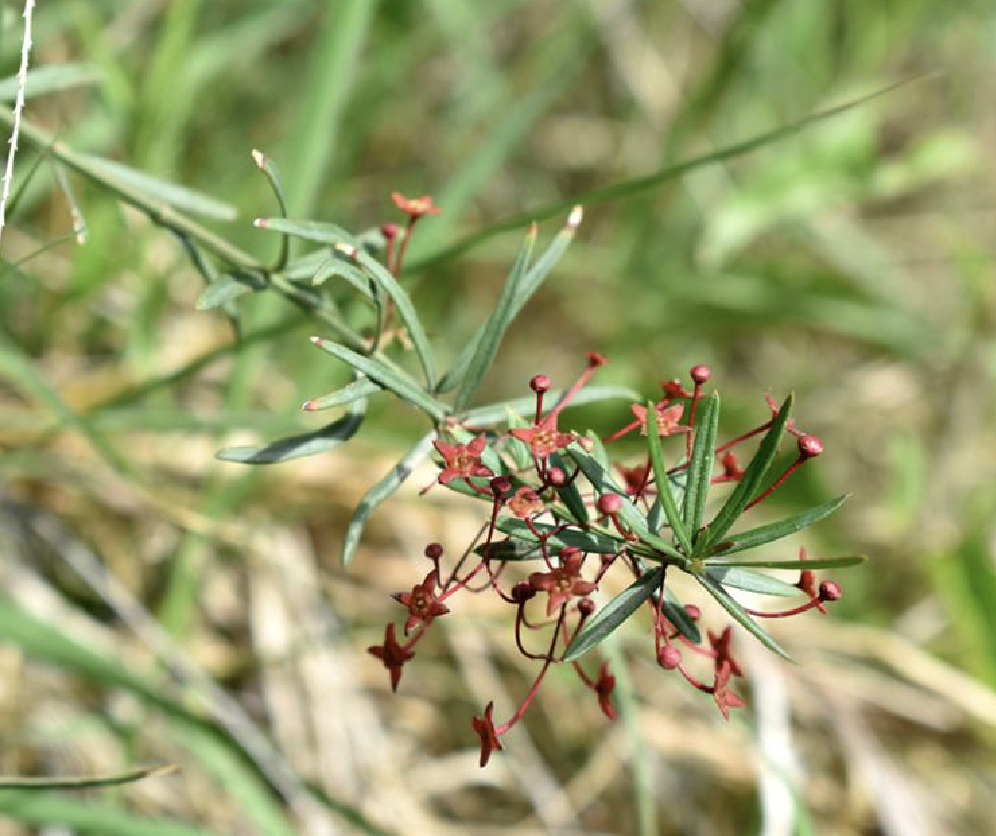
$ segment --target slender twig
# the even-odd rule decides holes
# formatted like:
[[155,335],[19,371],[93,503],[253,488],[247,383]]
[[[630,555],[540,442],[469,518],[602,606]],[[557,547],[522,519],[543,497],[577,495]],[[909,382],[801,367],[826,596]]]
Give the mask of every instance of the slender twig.
[[4,229],[6,208],[13,176],[14,161],[18,144],[18,139],[21,128],[21,117],[23,109],[29,56],[31,45],[31,31],[34,0],[26,0],[23,14],[24,20],[24,32],[22,42],[21,62],[18,74],[18,83],[9,142],[9,149],[0,200],[0,237]]

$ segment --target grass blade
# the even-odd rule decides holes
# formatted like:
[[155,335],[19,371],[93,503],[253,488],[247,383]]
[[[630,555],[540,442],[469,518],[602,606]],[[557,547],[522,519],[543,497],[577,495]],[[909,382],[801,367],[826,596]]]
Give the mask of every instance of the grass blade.
[[656,567],[646,573],[595,613],[571,642],[564,654],[564,661],[573,661],[599,644],[635,612],[661,585],[664,575],[664,567]]
[[717,581],[708,575],[702,574],[694,575],[698,581],[727,612],[740,624],[753,635],[766,647],[789,661],[794,661],[780,646],[772,637],[765,632],[743,608]]
[[[68,63],[37,68],[27,72],[24,93],[25,98],[52,93],[59,92],[76,87],[94,84],[100,81],[101,75],[97,68],[89,65]],[[16,98],[18,87],[18,76],[11,76],[0,80],[0,101],[12,101]]]
[[648,405],[647,437],[648,447],[658,493],[658,499],[678,544],[686,555],[692,555],[692,546],[690,532],[679,512],[672,492],[670,479],[663,458],[660,436],[656,430],[656,405],[651,401]]
[[372,487],[359,502],[347,529],[343,548],[342,559],[343,565],[348,565],[353,558],[367,520],[374,510],[395,492],[418,465],[428,457],[433,448],[433,442],[438,436],[434,430],[427,434],[392,468],[390,472]]
[[446,406],[438,402],[411,380],[376,360],[359,354],[335,342],[312,336],[312,342],[323,350],[331,354],[349,365],[355,371],[361,373],[424,411],[437,424],[448,414]]
[[705,401],[705,407],[697,428],[688,471],[683,510],[684,523],[697,550],[704,541],[699,532],[701,526],[704,509],[710,486],[719,413],[719,396],[715,393]]
[[725,535],[743,512],[759,488],[764,476],[774,459],[792,408],[793,395],[789,394],[746,469],[736,488],[708,527],[703,549],[707,550]]
[[0,776],[0,790],[27,790],[31,791],[46,790],[84,789],[123,785],[151,777],[168,774],[176,771],[175,765],[158,765],[136,768],[128,771],[110,775],[90,777],[74,777],[52,778],[38,777],[24,778]]
[[339,419],[315,431],[283,439],[262,447],[246,446],[230,447],[215,453],[218,460],[246,464],[274,464],[320,454],[332,449],[347,441],[357,432],[363,421],[366,410],[366,400],[361,398],[353,401],[348,413]]
[[528,232],[504,284],[496,305],[473,344],[473,353],[460,382],[460,387],[454,403],[454,411],[459,413],[466,409],[492,364],[508,326],[520,308],[517,303],[522,293],[522,284],[536,239],[537,228],[533,224]]
[[711,546],[713,554],[724,556],[738,552],[748,550],[785,537],[801,530],[821,520],[835,512],[850,495],[846,494],[794,516],[731,536],[729,540]]

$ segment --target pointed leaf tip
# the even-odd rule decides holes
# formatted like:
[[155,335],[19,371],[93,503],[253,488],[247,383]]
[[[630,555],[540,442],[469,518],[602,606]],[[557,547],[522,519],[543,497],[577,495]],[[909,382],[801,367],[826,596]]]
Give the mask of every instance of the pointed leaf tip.
[[264,169],[266,163],[266,159],[264,154],[260,151],[254,148],[251,152],[251,156],[254,162],[259,169]]
[[581,205],[576,205],[572,209],[567,221],[567,225],[572,231],[577,229],[581,222],[583,217],[583,209]]
[[253,222],[254,227],[259,228],[266,228],[267,219],[263,218],[256,218]]
[[315,345],[321,345],[323,338],[319,336],[311,336],[310,339],[311,343]]
[[350,258],[355,258],[357,253],[357,248],[350,244],[343,242],[338,242],[334,244],[334,249]]

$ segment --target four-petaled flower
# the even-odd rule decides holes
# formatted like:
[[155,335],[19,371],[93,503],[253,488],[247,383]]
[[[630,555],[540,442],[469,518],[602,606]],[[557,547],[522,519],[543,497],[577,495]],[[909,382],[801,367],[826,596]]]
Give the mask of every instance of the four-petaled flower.
[[610,701],[610,696],[615,687],[616,681],[615,677],[609,672],[609,663],[604,661],[599,671],[598,679],[595,682],[593,688],[597,695],[600,707],[602,711],[608,719],[614,719],[616,715],[615,711]]
[[385,668],[389,671],[390,675],[392,690],[396,692],[402,673],[403,665],[414,657],[414,652],[399,644],[396,639],[394,623],[390,623],[386,626],[383,645],[369,647],[368,652],[382,661]]
[[575,438],[574,434],[560,432],[557,427],[556,415],[549,415],[537,424],[529,428],[515,428],[510,430],[511,435],[529,446],[533,454],[538,458],[544,458],[557,451],[569,445]]
[[473,476],[490,477],[494,476],[493,471],[481,463],[481,457],[486,445],[486,436],[482,433],[466,444],[451,445],[437,440],[433,444],[445,461],[445,466],[438,476],[439,483],[444,485],[456,478],[463,478],[468,480]]
[[589,595],[596,587],[595,583],[583,580],[579,574],[584,555],[577,549],[569,547],[562,549],[561,555],[562,565],[544,573],[532,573],[529,578],[530,587],[538,591],[548,592],[547,616],[551,616],[561,606],[569,602],[573,597]]
[[729,720],[729,709],[742,707],[745,703],[738,695],[729,689],[729,680],[734,671],[730,661],[726,659],[716,670],[713,688],[713,696],[719,708],[725,719]]
[[719,636],[708,630],[708,639],[712,649],[716,655],[715,658],[715,665],[717,672],[724,662],[729,664],[733,674],[739,677],[743,676],[742,669],[732,655],[731,644],[733,635],[731,626],[727,625]]
[[415,586],[408,593],[395,593],[393,597],[409,610],[409,616],[405,622],[404,629],[406,635],[419,623],[428,626],[434,618],[447,614],[450,610],[445,605],[438,601],[436,590],[438,579],[438,573],[434,568],[425,578],[422,583]]
[[427,195],[417,198],[407,198],[398,192],[392,192],[391,196],[396,206],[403,212],[409,215],[413,220],[424,215],[440,213],[441,209],[433,205],[432,197]]
[[541,497],[532,489],[526,486],[521,486],[507,503],[507,507],[518,517],[522,519],[530,518],[542,512],[545,507]]
[[493,702],[489,702],[485,709],[483,718],[473,717],[471,723],[472,727],[481,739],[481,746],[480,765],[482,769],[487,763],[492,752],[503,748],[495,730],[492,717],[493,711]]
[[[680,424],[684,406],[680,404],[668,406],[666,400],[656,404],[655,409],[658,435],[662,437],[691,432],[691,428]],[[634,403],[631,408],[634,415],[640,423],[642,435],[647,435],[648,416],[646,406]]]

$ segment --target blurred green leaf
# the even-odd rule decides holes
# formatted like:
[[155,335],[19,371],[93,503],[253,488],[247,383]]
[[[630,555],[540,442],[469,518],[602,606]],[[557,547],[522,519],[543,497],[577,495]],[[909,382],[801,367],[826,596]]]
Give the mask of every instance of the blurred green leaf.
[[[279,169],[274,161],[260,151],[254,150],[252,156],[255,163],[265,176],[273,192],[278,204],[282,217],[286,218],[288,214],[286,198]],[[289,255],[289,240],[288,235],[284,234],[281,239],[281,245],[274,269],[280,271],[286,267]]]
[[205,288],[198,300],[197,305],[198,310],[206,311],[221,307],[245,294],[259,290],[265,287],[265,282],[254,281],[251,277],[245,274],[226,274],[219,277]]
[[[94,84],[100,81],[101,75],[97,67],[81,64],[61,64],[30,69],[27,74],[24,92],[25,98],[57,92],[76,87]],[[16,75],[0,80],[0,101],[13,101],[16,97],[19,83]]]
[[360,249],[360,244],[355,236],[340,226],[331,223],[308,220],[294,220],[281,217],[265,217],[254,220],[254,226],[259,229],[276,232],[293,237],[329,245],[344,244]]
[[683,510],[684,523],[694,544],[696,553],[700,552],[705,538],[700,537],[699,530],[702,524],[703,514],[710,487],[716,437],[718,429],[719,407],[719,395],[714,393],[706,399],[696,431],[688,472]]
[[70,777],[33,777],[25,778],[0,776],[0,791],[8,790],[45,791],[71,789],[81,789],[98,788],[132,783],[146,778],[169,774],[177,770],[173,765],[157,765],[137,768],[118,773],[102,776],[86,777],[82,776]]
[[643,575],[630,586],[597,611],[570,643],[563,656],[564,661],[571,661],[578,658],[599,644],[633,614],[661,585],[664,575],[664,567],[656,567]]
[[850,494],[846,494],[794,516],[731,536],[728,540],[714,544],[711,548],[713,554],[722,556],[750,549],[785,537],[818,522],[836,511],[848,498]]

